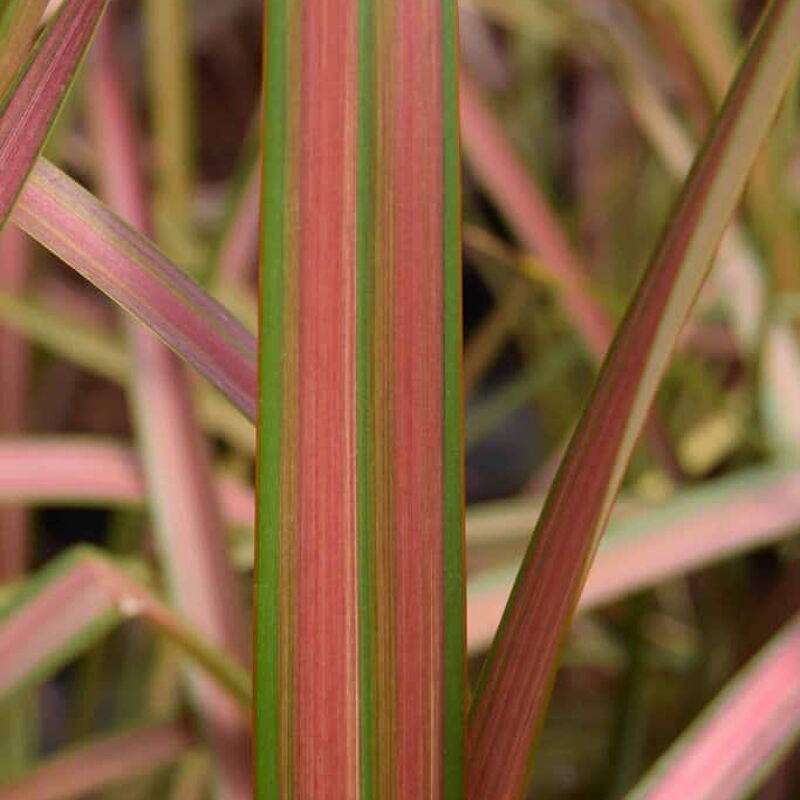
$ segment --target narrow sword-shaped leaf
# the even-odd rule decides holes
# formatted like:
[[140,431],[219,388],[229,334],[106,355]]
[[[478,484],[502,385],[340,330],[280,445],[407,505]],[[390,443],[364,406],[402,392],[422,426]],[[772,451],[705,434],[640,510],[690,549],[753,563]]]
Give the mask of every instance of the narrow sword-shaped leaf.
[[[766,147],[757,162],[745,196],[748,217],[764,261],[779,289],[792,289],[798,286],[796,265],[800,239],[791,206],[770,166],[770,148]],[[771,446],[780,453],[795,449],[800,438],[800,429],[795,411],[800,393],[800,355],[792,330],[782,320],[771,320],[768,330],[757,332],[759,340],[763,337],[763,357],[759,360],[763,375],[759,383],[766,430]],[[680,2],[670,2],[667,7],[681,30],[680,49],[685,48],[687,60],[695,63],[698,93],[706,92],[714,106],[721,102],[735,68],[736,50],[732,33],[720,25],[720,16],[701,4]],[[743,317],[746,309],[763,304],[763,270],[750,263],[742,232],[733,229],[726,238],[728,252],[724,268],[727,274],[729,304],[735,317]],[[741,322],[737,332],[743,332]],[[731,256],[738,256],[738,263]]]
[[195,743],[194,737],[184,721],[177,721],[143,725],[128,731],[113,733],[103,738],[75,746],[69,752],[54,755],[29,773],[10,783],[0,787],[0,800],[68,800],[96,792],[170,764],[188,751]]
[[49,675],[125,619],[142,618],[179,647],[228,692],[246,712],[250,701],[249,677],[246,672],[198,635],[149,592],[98,552],[82,546],[55,560],[19,591],[0,612],[0,698]]
[[257,793],[263,796],[354,798],[458,798],[463,792],[464,660],[460,350],[460,292],[455,5],[451,0],[278,2],[266,6],[263,253],[261,285],[261,387],[256,595],[256,725]]
[[605,363],[589,405],[574,434],[528,550],[478,686],[470,714],[466,784],[468,798],[510,800],[524,795],[534,745],[555,673],[558,653],[633,447],[681,327],[704,278],[714,250],[744,188],[745,180],[800,55],[800,0],[776,0],[769,7],[724,106],[690,176],[666,232],[636,294]]
[[[0,503],[20,505],[50,503],[76,504],[142,505],[145,498],[145,486],[140,462],[136,454],[130,447],[113,442],[78,438],[29,436],[20,438],[11,437],[0,440]],[[231,478],[221,478],[217,485],[221,506],[228,524],[249,528],[253,525],[255,504],[252,488]]]
[[[160,552],[174,603],[202,634],[245,666],[249,661],[246,618],[235,575],[229,561],[219,506],[212,485],[211,467],[207,444],[197,426],[185,366],[152,333],[134,320],[128,320],[128,335],[134,361],[133,405]],[[94,112],[91,121],[98,153],[99,181],[105,196],[130,223],[145,232],[149,224],[143,181],[136,158],[136,128],[133,111],[126,96],[114,54],[115,15],[111,14],[99,35],[89,75],[89,95]],[[192,686],[217,759],[221,795],[228,800],[251,800],[250,729],[228,697],[202,676],[193,676]]]
[[796,618],[785,627],[732,681],[695,722],[658,761],[637,786],[626,796],[627,800],[671,800],[675,798],[690,797],[697,800],[728,800],[753,795],[777,761],[800,736],[800,619]]
[[[753,468],[680,493],[665,503],[654,507],[649,504],[613,516],[592,563],[578,603],[578,610],[586,610],[749,549],[762,546],[794,532],[800,525],[800,471],[795,464]],[[510,594],[517,568],[516,563],[513,567],[500,566],[479,573],[468,582],[468,647],[471,652],[486,647],[495,633]],[[467,539],[469,552],[476,552],[490,543],[522,541],[530,532],[530,520],[540,513],[533,500],[473,507],[467,517]]]
[[37,49],[10,95],[3,99],[0,117],[0,228],[4,224],[25,181],[42,149],[56,116],[61,107],[108,0],[68,0],[60,10],[37,45]]
[[155,248],[152,243],[121,220],[99,201],[51,164],[40,159],[27,181],[13,214],[14,222],[128,311],[149,326],[165,343],[202,373],[251,419],[255,419],[256,397],[256,339],[213,299]]

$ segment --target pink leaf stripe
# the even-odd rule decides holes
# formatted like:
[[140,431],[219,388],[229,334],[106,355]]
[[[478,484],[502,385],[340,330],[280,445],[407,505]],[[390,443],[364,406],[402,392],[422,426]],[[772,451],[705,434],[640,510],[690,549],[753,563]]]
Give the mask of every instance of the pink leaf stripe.
[[69,0],[64,5],[44,36],[36,52],[0,114],[0,225],[5,222],[16,198],[43,147],[55,117],[64,100],[69,87],[108,0]]
[[0,787],[0,800],[67,800],[100,791],[116,784],[170,764],[188,751],[194,743],[194,738],[186,723],[179,721],[143,726],[134,730],[113,734],[103,739],[80,745],[64,755],[56,755],[30,773]]
[[40,159],[28,180],[13,214],[14,222],[123,307],[148,325],[169,346],[201,372],[252,420],[256,416],[256,340],[227,311],[157,250],[155,246],[49,162]]
[[763,778],[765,768],[800,736],[800,616],[785,628],[733,681],[695,723],[657,763],[651,772],[628,796],[628,800],[671,800],[690,797],[694,800],[731,800],[750,794],[759,778]]
[[[45,502],[70,504],[95,502],[138,505],[144,502],[146,493],[140,460],[131,448],[122,444],[75,439],[36,437],[0,439],[0,503],[9,504],[13,503],[24,504]],[[252,489],[238,481],[222,478],[217,485],[225,518],[230,523],[242,527],[252,527],[254,518],[254,498]]]
[[288,408],[286,437],[295,436],[296,457],[291,457],[296,476],[291,482],[293,508],[287,507],[286,533],[293,531],[295,559],[292,578],[296,595],[296,632],[290,650],[294,712],[293,791],[299,799],[327,794],[332,798],[358,797],[358,650],[356,618],[356,513],[354,484],[346,466],[355,464],[356,425],[354,384],[355,316],[353,312],[356,214],[353,168],[349,160],[357,151],[356,102],[357,56],[357,1],[346,0],[318,9],[303,3],[296,23],[302,26],[302,44],[297,52],[303,79],[298,108],[297,240],[294,285],[298,308],[289,362],[297,374],[296,395],[297,411]]

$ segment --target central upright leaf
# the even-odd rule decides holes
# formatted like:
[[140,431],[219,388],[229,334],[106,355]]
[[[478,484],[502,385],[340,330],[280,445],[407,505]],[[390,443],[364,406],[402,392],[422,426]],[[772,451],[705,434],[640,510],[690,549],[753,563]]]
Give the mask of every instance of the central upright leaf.
[[460,356],[460,247],[455,3],[450,0],[276,0],[268,4],[265,77],[263,255],[261,282],[261,376],[256,604],[256,744],[258,797],[399,798],[458,797],[462,796],[464,708],[464,621]]

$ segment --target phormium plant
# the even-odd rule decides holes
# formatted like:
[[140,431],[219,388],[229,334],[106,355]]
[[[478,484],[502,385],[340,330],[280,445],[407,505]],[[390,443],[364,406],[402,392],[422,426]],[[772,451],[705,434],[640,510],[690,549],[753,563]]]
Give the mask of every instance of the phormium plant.
[[[0,504],[0,800],[163,797],[519,800],[526,797],[724,798],[759,790],[800,734],[800,628],[796,545],[785,539],[800,526],[799,471],[782,453],[797,448],[796,269],[800,256],[800,126],[796,78],[800,49],[800,0],[712,4],[525,0],[290,0],[222,4],[185,0],[0,0]],[[536,481],[500,491],[475,489],[470,472],[506,474],[487,442],[507,431],[501,462],[537,448],[518,426],[532,414],[541,432]],[[252,84],[222,179],[212,153],[228,139],[224,92],[212,90],[208,62]],[[772,640],[746,648],[733,599],[745,596]],[[572,212],[594,234],[583,242],[554,202],[558,180],[572,182]],[[64,545],[73,521],[95,519],[103,518],[93,544]],[[774,773],[772,796],[791,797],[800,787],[788,760]],[[249,21],[262,16],[265,35],[251,62],[239,48]],[[548,712],[559,666],[567,678],[554,694],[562,717],[576,717],[562,741]],[[757,545],[772,577],[770,596],[749,578]],[[66,264],[121,307],[120,314],[58,267]],[[545,92],[526,84],[533,74],[558,89],[532,111]],[[552,134],[572,114],[571,145]],[[685,692],[655,690],[664,672]],[[493,105],[483,94],[491,84],[506,99]],[[76,423],[64,407],[95,409]],[[670,212],[659,201],[681,182]],[[651,250],[641,276],[629,263]],[[725,558],[728,572],[697,571]],[[74,516],[32,512],[72,506]],[[475,321],[477,297],[491,309]]]

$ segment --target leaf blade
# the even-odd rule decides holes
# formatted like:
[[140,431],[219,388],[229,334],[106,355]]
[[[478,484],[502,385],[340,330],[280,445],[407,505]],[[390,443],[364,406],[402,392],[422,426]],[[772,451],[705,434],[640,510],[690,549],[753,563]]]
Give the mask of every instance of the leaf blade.
[[201,372],[229,398],[249,419],[254,419],[256,406],[256,339],[214,300],[164,256],[144,237],[137,233],[81,187],[47,161],[39,160],[29,178],[13,213],[15,223],[128,311],[151,327],[164,342]]
[[[430,0],[399,4],[361,0],[304,7],[285,1],[268,4],[263,180],[262,323],[259,506],[256,573],[258,785],[260,792],[314,796],[323,780],[342,798],[462,796],[464,662],[460,384],[456,86],[454,2]],[[285,744],[290,728],[298,731],[299,745]],[[320,591],[327,597],[325,610],[314,599]],[[421,165],[412,179],[407,164]],[[449,476],[441,480],[445,457]],[[338,675],[333,686],[325,670]]]
[[800,683],[797,678],[800,661],[800,621],[796,619],[787,625],[752,659],[690,727],[669,749],[627,796],[625,800],[666,800],[670,798],[688,796],[699,798],[726,800],[752,794],[766,775],[765,767],[795,742],[800,734]]
[[[0,443],[0,504],[80,503],[138,507],[144,504],[146,494],[141,464],[137,455],[130,447],[115,441],[76,437],[25,436],[4,438]],[[221,478],[217,490],[228,523],[241,527],[249,527],[253,525],[255,504],[252,488],[238,481]],[[41,470],[41,464],[47,464],[47,470]]]
[[246,713],[250,700],[249,679],[247,673],[204,640],[136,581],[121,571],[111,562],[89,547],[81,547],[69,552],[53,562],[20,590],[0,611],[0,698],[48,675],[91,644],[124,619],[142,617],[178,646],[217,681]]
[[[800,2],[778,0],[771,4],[720,116],[697,161],[672,219],[627,314],[596,385],[593,397],[574,435],[519,574],[471,708],[467,768],[468,798],[518,799],[524,791],[538,728],[554,676],[557,655],[570,617],[629,458],[682,323],[701,284],[712,255],[745,184],[746,168],[750,167],[797,61],[796,37],[800,26]],[[534,661],[522,653],[540,653]]]
[[[800,517],[800,503],[795,499],[800,488],[800,473],[793,464],[753,468],[680,493],[663,504],[630,509],[621,514],[614,514],[600,543],[578,603],[578,611],[585,611],[714,562],[778,540],[794,531]],[[518,565],[498,566],[478,573],[468,584],[468,644],[470,652],[478,651],[490,644],[509,596]],[[475,551],[489,543],[521,541],[528,536],[531,518],[539,513],[532,501],[473,508],[467,519],[468,546]]]
[[[229,561],[219,504],[212,485],[210,453],[196,422],[187,374],[178,358],[137,321],[128,320],[127,333],[132,352],[134,371],[132,402],[160,556],[173,602],[201,633],[245,667],[250,662],[244,610],[236,577]],[[112,13],[100,34],[89,74],[88,89],[93,109],[103,110],[92,117],[102,194],[133,225],[145,233],[150,224],[143,179],[136,157],[136,128],[134,110],[125,92],[115,54],[115,17]],[[252,798],[249,751],[250,729],[228,697],[204,677],[190,674],[190,685],[206,724],[216,758],[221,793],[228,800]]]
[[66,753],[53,755],[29,773],[0,788],[0,800],[65,800],[103,789],[171,763],[187,752],[194,742],[194,738],[183,721],[147,724],[127,731],[114,733],[104,738],[79,745]]

